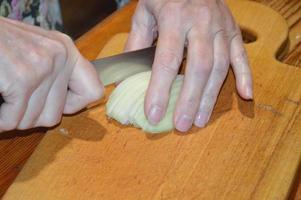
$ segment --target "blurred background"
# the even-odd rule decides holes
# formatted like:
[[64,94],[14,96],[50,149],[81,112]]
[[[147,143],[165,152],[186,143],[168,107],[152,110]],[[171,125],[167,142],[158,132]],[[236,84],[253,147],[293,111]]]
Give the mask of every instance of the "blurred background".
[[117,9],[118,5],[115,0],[85,0],[87,1],[79,0],[60,0],[61,8],[64,25],[64,32],[71,36],[73,39],[77,39],[80,36],[86,32],[99,22],[109,15]]

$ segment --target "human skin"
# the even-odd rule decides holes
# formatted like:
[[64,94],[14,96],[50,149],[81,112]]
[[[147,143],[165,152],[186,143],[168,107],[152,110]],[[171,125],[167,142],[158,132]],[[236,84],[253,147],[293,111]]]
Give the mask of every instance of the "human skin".
[[184,83],[179,96],[173,120],[176,128],[180,131],[184,132],[188,131],[193,124],[199,127],[204,127],[208,122],[217,99],[219,92],[228,72],[230,62],[233,69],[236,80],[236,85],[239,95],[243,98],[248,100],[253,98],[252,77],[245,50],[243,44],[241,33],[238,26],[235,22],[224,0],[140,0],[138,4],[132,20],[132,26],[125,50],[127,51],[139,49],[151,46],[157,37],[157,48],[153,65],[151,80],[147,91],[144,108],[148,120],[153,124],[157,124],[164,116],[167,108],[169,97],[170,88],[177,73],[182,60],[184,47],[187,46],[187,64],[184,79]]
[[97,100],[103,95],[103,87],[93,66],[79,53],[71,39],[67,36],[58,32],[45,30],[41,28],[24,24],[20,22],[0,17],[0,92],[4,100],[0,108],[0,132],[16,129],[25,129],[42,126],[50,127],[55,125],[60,122],[62,114],[72,114],[82,109],[88,104]]

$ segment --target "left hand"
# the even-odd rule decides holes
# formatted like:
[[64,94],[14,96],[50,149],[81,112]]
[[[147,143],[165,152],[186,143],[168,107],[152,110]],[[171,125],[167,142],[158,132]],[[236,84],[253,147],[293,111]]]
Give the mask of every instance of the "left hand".
[[229,69],[229,63],[231,62],[235,74],[237,90],[242,98],[247,99],[252,99],[252,77],[243,43],[241,34],[238,26],[235,22],[224,0],[140,0],[138,4],[133,18],[131,30],[126,47],[126,51],[139,49],[151,46],[155,38],[159,35],[157,44],[157,48],[152,70],[152,76],[148,89],[145,102],[145,113],[150,123],[156,124],[164,117],[168,103],[170,87],[177,73],[182,60],[184,46],[187,45],[188,49],[187,67],[185,73],[184,81],[174,114],[174,123],[177,130],[184,132],[189,130],[193,123],[199,127],[204,127],[208,121],[210,117],[218,95]]

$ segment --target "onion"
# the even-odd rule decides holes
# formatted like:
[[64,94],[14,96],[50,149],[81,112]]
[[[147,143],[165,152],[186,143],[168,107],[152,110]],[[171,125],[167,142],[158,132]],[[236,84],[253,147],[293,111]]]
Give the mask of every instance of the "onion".
[[176,105],[176,101],[180,92],[181,87],[183,80],[183,75],[178,75],[173,84],[171,89],[169,102],[167,110],[165,115],[163,119],[156,125],[151,125],[148,121],[145,115],[144,110],[144,102],[146,91],[150,80],[151,74],[151,70],[146,72],[142,72],[129,77],[120,83],[115,89],[110,96],[108,101],[106,105],[106,113],[109,117],[114,119],[120,123],[124,125],[133,125],[136,127],[140,128],[144,131],[150,133],[158,133],[170,131],[174,128],[173,121],[173,113]]

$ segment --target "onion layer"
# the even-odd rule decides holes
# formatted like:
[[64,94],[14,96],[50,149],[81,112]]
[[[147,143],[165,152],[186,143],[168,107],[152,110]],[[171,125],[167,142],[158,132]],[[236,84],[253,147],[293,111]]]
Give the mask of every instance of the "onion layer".
[[156,125],[151,125],[148,121],[145,115],[144,110],[144,102],[146,91],[150,80],[151,74],[151,70],[146,72],[138,73],[126,79],[119,84],[112,93],[106,105],[106,113],[109,117],[114,119],[124,125],[133,125],[136,127],[140,128],[144,131],[150,133],[158,133],[170,131],[174,128],[173,121],[173,113],[176,105],[176,101],[180,92],[181,86],[183,82],[183,75],[178,75],[173,84],[171,89],[169,102],[167,110],[165,115],[163,119]]

